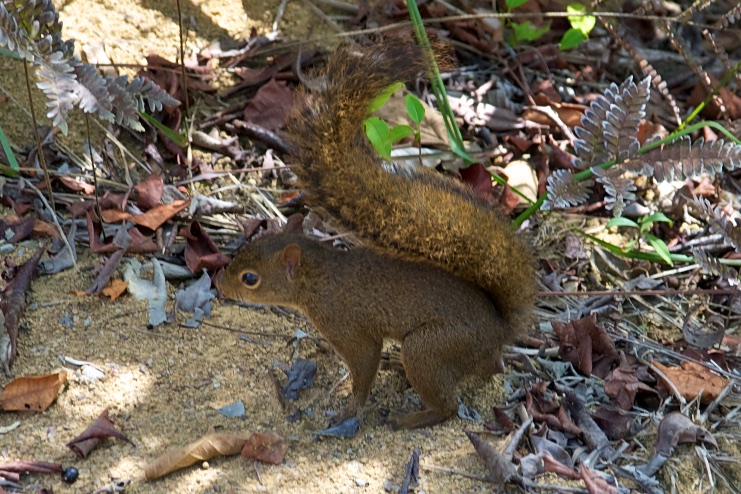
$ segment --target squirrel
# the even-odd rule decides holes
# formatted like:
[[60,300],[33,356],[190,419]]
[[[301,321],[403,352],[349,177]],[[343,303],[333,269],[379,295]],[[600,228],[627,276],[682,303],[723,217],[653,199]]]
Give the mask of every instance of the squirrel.
[[362,423],[363,409],[377,374],[384,338],[401,343],[401,359],[407,378],[425,406],[423,410],[390,417],[393,426],[418,429],[441,422],[457,414],[456,386],[468,375],[490,375],[497,370],[501,348],[526,332],[531,322],[536,289],[534,260],[524,241],[518,237],[498,210],[461,183],[432,170],[423,169],[401,172],[384,167],[365,135],[363,122],[372,101],[397,81],[409,82],[425,71],[425,57],[410,33],[396,33],[379,43],[364,48],[341,46],[330,56],[321,75],[321,91],[305,96],[286,129],[299,165],[296,171],[309,203],[335,218],[364,241],[364,246],[341,252],[300,235],[286,233],[264,236],[242,247],[216,284],[223,296],[248,302],[292,307],[306,315],[346,364],[352,379],[352,400],[335,422],[353,418]]

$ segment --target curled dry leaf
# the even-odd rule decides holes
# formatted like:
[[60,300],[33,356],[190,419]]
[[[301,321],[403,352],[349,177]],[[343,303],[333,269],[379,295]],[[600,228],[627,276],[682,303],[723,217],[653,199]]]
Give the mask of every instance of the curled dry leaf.
[[620,409],[625,410],[630,410],[633,406],[636,396],[640,391],[655,394],[658,399],[658,394],[654,389],[639,381],[636,375],[636,370],[629,365],[623,356],[621,356],[621,363],[619,367],[613,370],[604,386],[605,392]]
[[12,281],[8,283],[0,295],[0,364],[6,375],[10,375],[17,351],[17,339],[20,319],[26,306],[26,295],[32,280],[36,275],[38,262],[46,249],[45,244],[27,261],[17,269]]
[[555,321],[551,323],[560,342],[559,353],[562,359],[568,361],[586,375],[594,375],[604,379],[613,364],[618,361],[619,356],[613,342],[605,330],[596,325],[596,315],[592,314],[566,324]]
[[244,445],[241,451],[241,457],[254,459],[266,463],[276,465],[283,462],[287,448],[284,440],[281,436],[269,433],[253,433]]
[[609,484],[602,478],[587,467],[582,464],[579,469],[581,477],[587,487],[589,494],[619,494],[620,492],[618,488]]
[[20,377],[10,382],[0,393],[0,409],[7,411],[44,411],[54,402],[58,394],[60,388],[66,381],[67,374],[64,370],[58,373],[42,376]]
[[502,485],[510,481],[515,481],[521,484],[521,479],[512,462],[503,455],[494,447],[480,436],[480,435],[470,431],[465,431],[474,448],[479,456],[484,462],[493,482],[499,485]]
[[129,439],[116,428],[112,420],[109,416],[109,410],[105,409],[93,423],[81,434],[66,444],[66,446],[76,453],[80,458],[84,458],[104,440],[109,437],[114,437],[122,440],[134,445]]
[[185,256],[186,263],[193,273],[199,273],[205,268],[212,272],[216,271],[228,264],[229,258],[220,252],[215,243],[197,221],[193,221],[188,227],[180,229],[180,234],[185,238],[187,243],[184,256]]
[[659,425],[657,433],[657,440],[654,454],[647,464],[637,468],[638,471],[645,475],[650,477],[654,475],[672,455],[675,446],[680,443],[693,442],[697,442],[701,441],[711,445],[717,448],[717,443],[711,433],[704,428],[695,424],[687,417],[679,412],[673,412],[666,415]]
[[154,480],[175,471],[189,466],[197,462],[220,456],[231,456],[239,454],[249,438],[235,434],[211,432],[191,444],[173,450],[158,458],[148,465],[145,470],[145,480]]
[[[658,362],[654,361],[651,363],[656,366],[664,375],[679,391],[683,398],[689,401],[694,399],[702,392],[701,403],[705,404],[709,403],[719,396],[728,383],[726,379],[712,372],[705,366],[692,362],[682,362],[679,367],[668,367],[664,366]],[[672,389],[663,376],[658,376],[661,383],[666,389]]]
[[678,412],[673,412],[664,417],[659,426],[657,434],[656,453],[666,456],[670,456],[675,446],[680,443],[693,442],[701,441],[710,444],[716,448],[718,447],[717,443],[711,433],[704,428],[695,424],[686,416]]
[[52,463],[40,461],[14,461],[12,462],[0,463],[0,479],[3,479],[16,482],[20,480],[21,474],[30,473],[61,473],[63,470],[63,466],[58,463]]

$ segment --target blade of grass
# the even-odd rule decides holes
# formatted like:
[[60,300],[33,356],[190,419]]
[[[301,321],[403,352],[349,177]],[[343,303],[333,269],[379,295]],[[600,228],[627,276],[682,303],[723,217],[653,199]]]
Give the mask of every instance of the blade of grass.
[[1,146],[10,166],[0,164],[0,172],[8,176],[17,177],[20,168],[16,158],[8,140],[1,127],[0,128],[0,146]]

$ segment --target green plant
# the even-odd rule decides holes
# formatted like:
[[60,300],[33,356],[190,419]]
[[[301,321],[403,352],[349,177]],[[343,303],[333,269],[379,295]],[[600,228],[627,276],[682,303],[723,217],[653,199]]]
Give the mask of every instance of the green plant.
[[[388,123],[378,117],[373,116],[368,118],[364,121],[365,125],[366,133],[374,148],[379,155],[387,160],[391,160],[391,149],[393,144],[409,136],[413,135],[415,139],[421,147],[420,136],[421,123],[424,117],[425,111],[423,106],[419,100],[414,96],[410,94],[405,96],[405,103],[408,115],[414,124],[416,124],[416,131],[413,127],[404,124],[396,125],[390,129]],[[387,92],[375,99],[368,110],[374,111],[384,104],[393,92],[400,87],[400,84],[389,86],[393,89]]]
[[629,242],[623,251],[632,251],[634,246],[638,243],[640,251],[640,245],[639,240],[643,239],[650,244],[653,249],[663,261],[672,266],[673,266],[673,261],[667,245],[663,240],[648,231],[653,227],[654,223],[661,222],[665,222],[672,226],[673,222],[661,212],[657,212],[648,216],[642,217],[636,222],[630,219],[623,217],[614,217],[607,223],[606,228],[615,226],[633,228],[638,230],[638,238]]
[[[572,14],[568,16],[571,27],[563,36],[559,45],[560,50],[567,50],[575,47],[587,39],[589,34],[596,24],[596,18],[590,15],[586,15],[586,7],[578,3],[573,3],[566,6],[567,13]],[[511,44],[515,44],[534,41],[550,31],[550,21],[541,27],[536,27],[529,20],[522,23],[511,21],[507,23],[512,30]],[[505,0],[509,14],[512,10],[525,4],[529,0]]]
[[573,15],[568,16],[571,28],[564,33],[559,46],[559,50],[565,50],[573,48],[577,46],[587,39],[589,34],[596,24],[596,18],[591,15],[586,15],[586,7],[581,4],[575,3],[567,5],[566,12]]

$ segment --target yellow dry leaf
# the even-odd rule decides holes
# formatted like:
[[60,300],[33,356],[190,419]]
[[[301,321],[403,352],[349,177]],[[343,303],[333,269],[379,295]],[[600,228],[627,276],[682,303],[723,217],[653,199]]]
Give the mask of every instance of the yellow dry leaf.
[[[706,367],[693,362],[682,362],[679,367],[667,367],[653,360],[652,364],[662,371],[667,378],[672,382],[679,392],[686,400],[690,401],[694,399],[702,392],[701,403],[706,404],[716,399],[728,383],[726,379],[712,372]],[[659,377],[660,381],[667,389],[670,387],[660,375]]]

